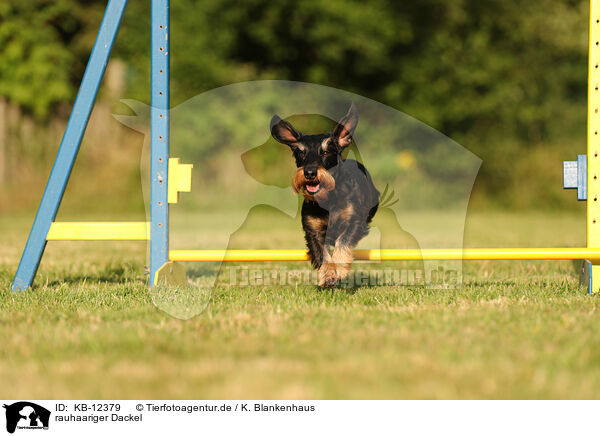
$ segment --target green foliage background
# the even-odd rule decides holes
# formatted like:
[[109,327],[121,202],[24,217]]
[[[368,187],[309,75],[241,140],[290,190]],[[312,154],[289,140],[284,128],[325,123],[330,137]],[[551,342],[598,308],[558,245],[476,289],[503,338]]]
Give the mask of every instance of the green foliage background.
[[[587,62],[588,0],[420,0],[416,1],[352,0],[253,0],[238,2],[231,0],[175,0],[171,2],[172,105],[176,105],[204,91],[235,82],[260,79],[285,79],[318,83],[354,92],[391,106],[429,124],[480,156],[484,161],[475,189],[475,199],[502,207],[576,207],[572,195],[561,191],[561,162],[585,151]],[[59,105],[72,102],[106,3],[98,0],[3,0],[0,5],[0,95],[32,114],[41,129]],[[123,60],[127,67],[125,97],[149,101],[149,40],[150,1],[129,1],[113,56]]]

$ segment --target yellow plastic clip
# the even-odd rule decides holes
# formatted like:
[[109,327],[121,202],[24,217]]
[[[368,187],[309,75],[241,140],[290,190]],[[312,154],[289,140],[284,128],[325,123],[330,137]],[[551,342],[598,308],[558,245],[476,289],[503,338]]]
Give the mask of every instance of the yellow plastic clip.
[[168,203],[172,204],[178,202],[178,192],[191,192],[191,176],[193,164],[179,164],[179,158],[170,158],[168,164]]

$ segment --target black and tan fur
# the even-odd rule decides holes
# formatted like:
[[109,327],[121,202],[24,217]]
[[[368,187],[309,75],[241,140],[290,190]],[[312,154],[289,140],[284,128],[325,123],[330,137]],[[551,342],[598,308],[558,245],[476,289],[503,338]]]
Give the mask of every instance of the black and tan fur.
[[295,158],[297,169],[292,178],[292,188],[305,197],[302,209],[302,222],[306,242],[313,267],[318,270],[319,286],[334,286],[347,277],[351,269],[354,248],[369,231],[369,225],[378,208],[379,195],[366,168],[355,160],[342,158],[342,153],[351,143],[358,121],[358,113],[353,103],[347,114],[341,119],[332,132],[320,134],[304,134],[298,131],[289,123],[275,115],[271,121],[271,134],[278,142],[288,145],[291,149]]

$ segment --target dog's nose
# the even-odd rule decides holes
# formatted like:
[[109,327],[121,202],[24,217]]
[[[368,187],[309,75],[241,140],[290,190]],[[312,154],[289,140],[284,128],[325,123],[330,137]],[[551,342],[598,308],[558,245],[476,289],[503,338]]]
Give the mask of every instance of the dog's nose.
[[306,179],[314,179],[317,175],[317,168],[312,168],[312,167],[310,168],[305,168],[304,171],[304,175]]

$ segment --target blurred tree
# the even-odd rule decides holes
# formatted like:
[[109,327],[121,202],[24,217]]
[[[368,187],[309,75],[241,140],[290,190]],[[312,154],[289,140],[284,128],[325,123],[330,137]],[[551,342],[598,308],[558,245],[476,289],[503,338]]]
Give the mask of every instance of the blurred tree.
[[45,118],[55,104],[73,100],[75,88],[82,75],[91,42],[90,34],[96,29],[100,2],[96,2],[95,14],[93,7],[74,0],[3,0],[0,4],[0,89],[0,95],[30,111],[38,118]]
[[[173,106],[203,91],[234,82],[261,79],[287,79],[317,83],[356,92],[392,106],[422,120],[461,143],[484,159],[484,165],[479,180],[488,192],[509,202],[517,183],[511,170],[515,162],[527,159],[526,152],[555,143],[566,159],[585,149],[588,0],[421,0],[417,1],[359,0],[250,0],[243,2],[231,0],[179,0],[171,1],[172,100]],[[106,2],[98,0],[3,0],[0,4],[0,95],[44,118],[58,102],[71,102],[82,74]],[[127,97],[149,101],[149,1],[130,1],[114,53],[127,63]],[[540,184],[551,183],[543,169],[535,175]]]
[[[172,5],[173,104],[206,90],[237,81],[267,78],[314,82],[356,92],[388,104],[426,122],[459,142],[483,158],[484,164],[478,181],[494,196],[504,195],[504,202],[510,203],[525,180],[518,180],[514,171],[515,162],[528,159],[526,150],[562,143],[566,158],[574,155],[573,144],[578,143],[577,151],[584,151],[585,143],[587,28],[588,0],[454,0],[420,0],[416,2],[333,0],[276,1],[254,0],[240,3],[230,0],[203,2],[181,0]],[[137,53],[139,61],[134,64],[147,66],[130,78],[139,97],[148,96],[147,81],[140,80],[148,74],[147,52],[139,51],[140,35],[147,35],[149,12],[138,11],[134,17],[146,17],[146,22],[138,20],[127,28],[136,35],[124,50],[128,58]],[[546,172],[542,162],[536,175],[539,186],[556,184],[555,171]],[[136,8],[148,7],[137,3]]]

